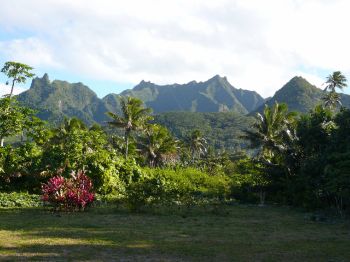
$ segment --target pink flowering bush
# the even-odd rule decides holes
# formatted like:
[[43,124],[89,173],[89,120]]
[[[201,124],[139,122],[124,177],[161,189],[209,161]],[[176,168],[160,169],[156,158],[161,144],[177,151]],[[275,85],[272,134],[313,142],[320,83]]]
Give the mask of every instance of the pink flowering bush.
[[47,183],[42,185],[42,201],[53,205],[54,209],[57,210],[71,211],[82,210],[94,201],[95,197],[94,193],[92,193],[92,187],[93,189],[92,181],[85,175],[84,171],[78,171],[76,175],[73,171],[70,178],[65,178],[59,175],[51,178],[49,180]]

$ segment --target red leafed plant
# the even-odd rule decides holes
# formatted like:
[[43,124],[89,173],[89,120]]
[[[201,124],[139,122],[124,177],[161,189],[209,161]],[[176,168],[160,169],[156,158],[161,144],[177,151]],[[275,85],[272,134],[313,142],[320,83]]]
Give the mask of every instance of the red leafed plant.
[[84,210],[86,206],[93,202],[95,197],[92,191],[93,186],[91,180],[85,175],[84,171],[79,170],[76,174],[73,172],[70,178],[65,178],[59,175],[51,178],[49,180],[47,183],[42,185],[42,201],[51,204],[55,210],[73,211],[80,210]]

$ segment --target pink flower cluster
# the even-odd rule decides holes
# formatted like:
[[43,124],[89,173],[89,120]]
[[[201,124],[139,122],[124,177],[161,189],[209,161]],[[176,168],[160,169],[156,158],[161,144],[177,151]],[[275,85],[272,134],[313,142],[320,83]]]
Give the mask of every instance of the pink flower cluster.
[[47,183],[42,185],[42,201],[52,204],[56,210],[74,211],[75,210],[84,210],[87,205],[93,202],[95,197],[93,192],[91,192],[93,187],[91,180],[85,175],[84,171],[78,171],[77,174],[73,173],[71,174],[71,178],[65,178],[59,175],[51,178],[49,180]]

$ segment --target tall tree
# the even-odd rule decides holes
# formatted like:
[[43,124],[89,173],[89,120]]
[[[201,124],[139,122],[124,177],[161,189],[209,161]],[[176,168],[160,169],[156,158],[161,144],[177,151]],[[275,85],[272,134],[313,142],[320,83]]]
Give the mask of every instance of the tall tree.
[[146,122],[152,119],[150,115],[152,109],[143,107],[143,102],[139,99],[131,97],[121,97],[120,100],[122,115],[120,116],[116,114],[111,112],[107,112],[107,115],[113,119],[113,121],[109,121],[108,124],[115,127],[124,129],[125,151],[125,158],[129,157],[128,156],[129,139],[132,131],[139,130],[143,128]]
[[246,130],[243,138],[249,140],[252,148],[259,148],[258,158],[268,165],[272,165],[273,160],[287,152],[293,143],[297,138],[295,128],[295,112],[289,112],[286,104],[280,104],[276,102],[273,107],[265,106],[263,114],[258,113],[257,118],[252,130]]
[[[11,90],[9,96],[11,98],[13,94],[15,84],[18,83],[25,83],[28,78],[32,78],[36,75],[32,73],[33,67],[30,66],[22,63],[9,61],[10,62],[6,62],[1,70],[1,72],[5,74],[8,78],[11,83]],[[8,82],[8,80],[6,84],[10,83]]]
[[243,137],[250,141],[253,148],[260,148],[260,156],[264,157],[266,160],[273,156],[276,151],[283,151],[286,147],[285,143],[284,138],[288,137],[292,138],[295,134],[295,131],[291,128],[293,124],[294,120],[295,114],[294,112],[288,112],[288,108],[286,104],[280,104],[276,102],[274,106],[270,107],[266,105],[263,114],[258,113],[256,117],[256,121],[253,126],[253,130],[245,130],[246,135]]
[[192,162],[197,157],[199,158],[207,152],[207,140],[203,137],[201,132],[199,131],[201,130],[194,130],[191,134],[188,140],[189,145],[192,156]]
[[176,153],[178,147],[177,145],[177,141],[172,137],[170,133],[166,128],[159,125],[148,125],[145,129],[145,136],[141,137],[139,145],[141,152],[145,155],[150,167],[158,166],[163,159],[162,158],[168,154],[172,154]]
[[34,111],[28,108],[19,105],[15,98],[7,97],[0,99],[0,147],[3,147],[4,143],[4,139],[7,137],[16,135],[22,132],[28,125],[28,123],[34,114]]
[[[299,161],[297,161],[298,157],[297,150],[295,150],[298,139],[296,135],[296,120],[294,112],[289,112],[286,104],[280,104],[276,102],[273,107],[265,106],[263,114],[257,113],[256,121],[251,130],[246,130],[243,138],[249,140],[252,148],[258,149],[257,161],[261,166],[261,173],[256,174],[262,177],[256,181],[264,182],[260,192],[261,205],[264,201],[266,187],[269,183],[279,185],[282,179],[284,185],[289,184],[289,178],[295,174]],[[284,173],[287,176],[279,176]]]
[[331,91],[335,92],[336,87],[337,88],[341,90],[346,87],[347,87],[347,80],[345,76],[339,71],[336,71],[334,72],[325,79],[328,81],[324,82],[327,84],[325,89]]
[[323,98],[326,107],[332,109],[336,108],[337,104],[341,105],[340,96],[340,95],[336,93],[336,88],[340,89],[341,90],[346,87],[347,87],[347,80],[345,76],[339,71],[335,71],[335,72],[327,77],[325,82],[326,86],[325,91],[329,91]]
[[[13,103],[12,102],[11,98],[13,94],[15,83],[25,83],[28,78],[34,77],[34,73],[31,73],[32,67],[21,63],[10,61],[6,62],[1,70],[1,72],[5,74],[9,80],[5,83],[8,84],[11,80],[11,89],[10,93],[6,99],[2,101],[1,116],[3,122],[2,126],[13,126],[13,127],[17,125],[17,128],[8,128],[11,130],[17,129],[21,127],[21,125],[18,125],[18,118],[16,121],[16,114],[20,114],[22,113],[15,110],[10,110]],[[8,134],[9,130],[0,136],[0,146],[2,147],[4,143],[4,137],[12,134]],[[14,108],[22,110],[20,106],[19,108],[14,101]]]

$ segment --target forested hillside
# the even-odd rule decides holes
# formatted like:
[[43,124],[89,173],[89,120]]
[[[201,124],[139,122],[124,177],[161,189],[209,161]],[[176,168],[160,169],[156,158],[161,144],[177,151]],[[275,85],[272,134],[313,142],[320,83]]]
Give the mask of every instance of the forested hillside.
[[155,122],[165,126],[170,130],[172,134],[180,139],[186,139],[192,131],[197,129],[201,131],[204,136],[208,141],[209,145],[217,150],[236,151],[246,148],[247,142],[241,138],[243,131],[250,128],[254,121],[254,117],[245,116],[234,112],[216,113],[204,113],[182,112],[170,112],[161,114],[155,116]]
[[76,117],[83,120],[86,124],[101,123],[107,119],[105,112],[110,111],[106,103],[97,97],[97,95],[88,87],[81,83],[69,83],[65,81],[58,80],[50,81],[49,77],[46,73],[42,78],[34,78],[31,84],[30,89],[18,95],[18,99],[21,103],[38,111],[38,115],[42,120],[47,120],[51,123],[60,123],[65,118]]

